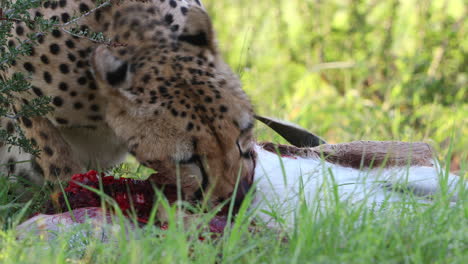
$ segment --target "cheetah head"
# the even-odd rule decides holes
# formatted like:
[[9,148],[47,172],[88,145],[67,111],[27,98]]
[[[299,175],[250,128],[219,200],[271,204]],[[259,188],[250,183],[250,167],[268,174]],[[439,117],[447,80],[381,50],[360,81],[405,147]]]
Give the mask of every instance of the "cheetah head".
[[128,46],[113,48],[102,45],[95,50],[93,57],[93,68],[101,91],[108,100],[106,115],[106,120],[120,138],[127,142],[129,151],[142,164],[158,171],[152,178],[156,182],[161,181],[175,183],[179,180],[183,188],[184,199],[192,200],[209,197],[208,201],[215,205],[232,197],[237,182],[239,182],[235,201],[241,201],[252,181],[254,168],[253,139],[253,111],[249,100],[241,88],[240,82],[220,57],[217,51],[212,25],[206,12],[200,8],[192,8],[187,15],[187,23],[180,34],[173,34],[164,24],[140,25],[152,29],[147,32],[131,32]]

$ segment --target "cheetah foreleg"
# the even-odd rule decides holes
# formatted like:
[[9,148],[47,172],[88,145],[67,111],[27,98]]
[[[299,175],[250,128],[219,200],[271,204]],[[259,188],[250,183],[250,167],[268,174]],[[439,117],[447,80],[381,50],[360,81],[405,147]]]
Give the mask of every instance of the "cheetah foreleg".
[[33,141],[41,151],[39,155],[36,159],[37,164],[41,169],[46,181],[55,182],[58,180],[66,180],[70,178],[72,174],[84,172],[84,167],[79,162],[69,143],[63,138],[59,130],[47,119],[43,117],[25,118],[24,117],[20,119],[20,125],[26,137]]

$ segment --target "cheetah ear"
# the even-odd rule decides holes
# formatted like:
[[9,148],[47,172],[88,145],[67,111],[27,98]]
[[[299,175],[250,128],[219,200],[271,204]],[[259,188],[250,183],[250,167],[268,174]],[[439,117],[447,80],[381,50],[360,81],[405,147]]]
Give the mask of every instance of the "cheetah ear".
[[201,8],[193,6],[195,7],[191,7],[187,14],[187,23],[182,33],[178,38],[179,41],[188,43],[194,46],[205,47],[209,49],[214,53],[216,53],[216,45],[214,37],[214,32],[211,20],[206,11]]
[[290,123],[285,121],[274,119],[275,118],[264,117],[256,115],[255,118],[265,124],[271,128],[285,139],[294,146],[299,147],[314,147],[327,143],[323,139],[310,132],[303,128],[295,124]]
[[113,54],[111,50],[104,45],[100,45],[102,46],[97,47],[93,54],[92,63],[93,70],[96,76],[100,81],[104,82],[112,87],[122,88],[128,86],[131,78],[129,70],[128,62],[122,60]]

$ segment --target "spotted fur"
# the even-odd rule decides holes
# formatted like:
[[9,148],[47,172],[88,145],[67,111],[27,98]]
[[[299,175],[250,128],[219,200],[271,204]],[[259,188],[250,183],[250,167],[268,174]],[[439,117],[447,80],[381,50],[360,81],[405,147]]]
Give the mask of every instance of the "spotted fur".
[[[152,176],[155,181],[160,181],[159,175],[165,175],[165,182],[175,182],[178,174],[184,187],[185,199],[198,198],[203,194],[211,193],[214,202],[225,199],[232,194],[238,175],[241,175],[241,187],[251,182],[253,172],[252,141],[253,114],[251,105],[238,79],[220,57],[210,19],[200,2],[196,0],[131,0],[125,1],[111,1],[112,5],[97,10],[77,20],[81,29],[96,32],[102,32],[116,44],[109,46],[73,36],[58,28],[39,39],[39,45],[33,48],[30,55],[18,59],[9,71],[1,73],[8,77],[18,70],[31,76],[32,89],[30,94],[18,99],[27,101],[38,96],[51,96],[54,110],[45,117],[17,120],[21,128],[29,138],[33,139],[43,153],[31,163],[9,167],[1,173],[18,176],[24,169],[24,176],[40,183],[45,180],[66,179],[75,173],[79,173],[91,168],[107,168],[121,162],[127,152],[135,156],[139,162],[160,172]],[[61,0],[44,2],[42,7],[31,11],[31,15],[57,19],[62,24],[81,14],[89,13],[96,5],[94,0]],[[9,152],[4,148],[0,148],[0,164],[12,159],[18,161],[32,158],[16,149]],[[14,37],[9,40],[9,45],[17,45],[15,38],[23,39],[32,30],[23,23],[17,23],[12,31]],[[2,120],[2,126],[10,126],[12,120]]]

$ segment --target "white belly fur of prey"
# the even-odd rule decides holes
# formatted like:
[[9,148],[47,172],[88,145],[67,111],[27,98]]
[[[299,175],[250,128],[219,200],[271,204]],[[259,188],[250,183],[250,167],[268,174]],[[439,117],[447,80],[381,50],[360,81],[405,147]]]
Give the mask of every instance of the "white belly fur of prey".
[[[334,194],[332,190],[336,190],[340,201],[355,203],[363,202],[370,208],[378,208],[383,204],[403,201],[408,198],[408,191],[420,203],[430,203],[429,196],[437,193],[441,188],[441,181],[447,180],[447,188],[453,202],[457,201],[457,191],[461,177],[451,174],[445,177],[439,175],[447,175],[439,172],[438,168],[417,166],[367,169],[361,170],[339,166],[319,159],[294,157],[284,157],[280,159],[278,155],[265,150],[258,146],[256,149],[258,156],[255,172],[255,188],[254,200],[251,208],[257,211],[258,216],[267,222],[274,224],[275,220],[271,213],[272,212],[279,216],[287,223],[294,223],[294,214],[298,208],[301,201],[305,202],[310,205]],[[464,181],[462,189],[467,187]]]

